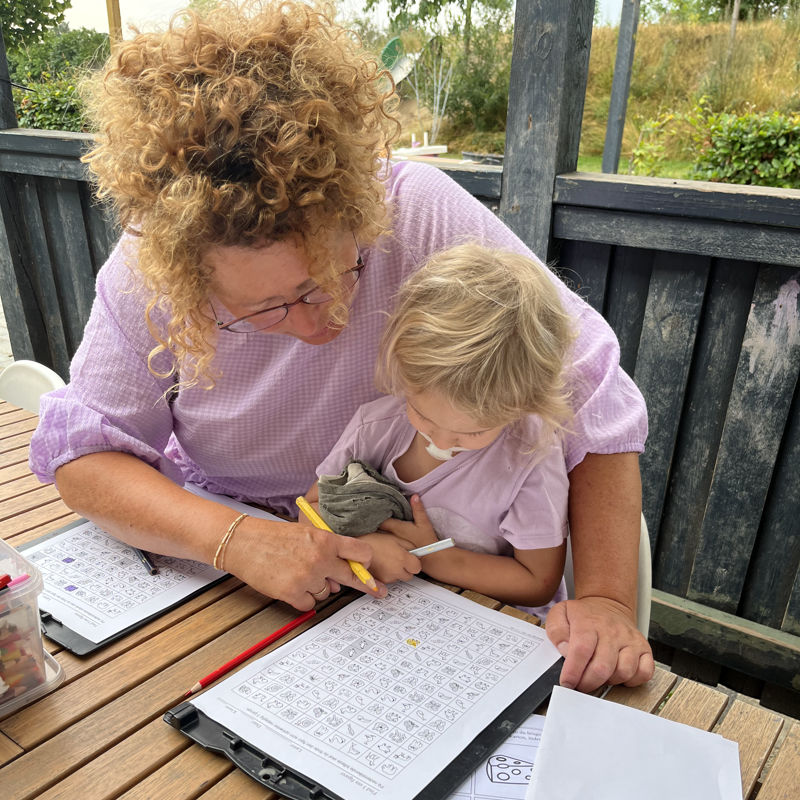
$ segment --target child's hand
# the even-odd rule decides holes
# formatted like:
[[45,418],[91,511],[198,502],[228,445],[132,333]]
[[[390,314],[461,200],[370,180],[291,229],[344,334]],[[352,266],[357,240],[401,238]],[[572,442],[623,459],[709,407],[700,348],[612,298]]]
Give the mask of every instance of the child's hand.
[[411,498],[411,504],[414,517],[413,522],[404,521],[393,518],[389,518],[381,524],[381,529],[393,534],[412,543],[411,548],[423,546],[438,541],[438,537],[434,528],[428,517],[423,504],[419,496],[415,494]]
[[366,541],[372,546],[373,555],[369,568],[371,574],[378,580],[386,584],[393,583],[397,581],[408,581],[421,570],[421,563],[419,558],[412,555],[407,551],[415,546],[410,542],[389,533],[375,532],[358,537],[360,541]]

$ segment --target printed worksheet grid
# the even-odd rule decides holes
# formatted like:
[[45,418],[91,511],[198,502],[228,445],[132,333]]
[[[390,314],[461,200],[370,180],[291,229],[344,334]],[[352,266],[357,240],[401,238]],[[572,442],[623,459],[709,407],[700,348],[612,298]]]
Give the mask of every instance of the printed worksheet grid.
[[177,559],[160,556],[152,557],[159,570],[157,577],[149,575],[130,547],[110,536],[92,524],[48,544],[46,548],[25,555],[41,570],[48,591],[78,598],[109,618],[113,618],[186,580],[201,565],[181,560],[179,572]]
[[264,712],[265,718],[275,715],[385,777],[392,778],[412,764],[415,757],[439,737],[524,658],[537,646],[538,642],[485,620],[471,618],[457,609],[405,587],[392,587],[384,600],[370,600],[343,617],[340,622],[268,666],[235,688],[237,693]]

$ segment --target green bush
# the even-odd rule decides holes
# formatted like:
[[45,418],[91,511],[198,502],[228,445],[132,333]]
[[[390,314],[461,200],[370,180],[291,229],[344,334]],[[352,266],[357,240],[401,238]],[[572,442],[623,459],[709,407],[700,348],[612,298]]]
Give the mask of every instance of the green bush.
[[759,185],[787,188],[800,188],[800,114],[786,115],[775,111],[771,113],[747,113],[739,116],[727,113],[707,114],[695,121],[698,131],[698,151],[692,175],[696,179],[742,184]]
[[46,82],[34,85],[30,91],[14,90],[19,127],[55,130],[74,131],[83,131],[85,126],[81,103],[74,82],[64,78],[51,79],[46,75],[42,77]]

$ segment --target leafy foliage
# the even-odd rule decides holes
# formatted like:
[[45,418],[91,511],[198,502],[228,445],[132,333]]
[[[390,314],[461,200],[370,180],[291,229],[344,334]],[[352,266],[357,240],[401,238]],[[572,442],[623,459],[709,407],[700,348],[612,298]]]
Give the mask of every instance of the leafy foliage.
[[15,91],[19,127],[56,130],[77,131],[85,130],[81,103],[74,83],[67,78],[59,77],[53,78],[47,74],[42,76],[44,82],[37,84],[28,92]]
[[708,113],[697,118],[699,153],[695,164],[693,178],[741,184],[776,186],[786,188],[800,188],[800,114],[785,115],[775,111],[769,114],[749,113],[738,115],[723,113]]
[[54,77],[72,75],[77,70],[99,68],[109,56],[109,38],[107,34],[84,28],[69,30],[64,24],[57,28],[47,31],[39,42],[24,46],[8,53],[9,71],[12,79],[18,83],[39,82],[45,73]]
[[468,56],[461,54],[455,68],[451,91],[449,121],[453,131],[463,131],[470,128],[480,132],[504,131],[506,122],[511,61],[511,35],[495,26],[488,25],[474,31],[472,50]]
[[0,18],[6,50],[12,51],[28,44],[40,41],[47,30],[63,23],[65,10],[71,7],[71,0],[0,0]]

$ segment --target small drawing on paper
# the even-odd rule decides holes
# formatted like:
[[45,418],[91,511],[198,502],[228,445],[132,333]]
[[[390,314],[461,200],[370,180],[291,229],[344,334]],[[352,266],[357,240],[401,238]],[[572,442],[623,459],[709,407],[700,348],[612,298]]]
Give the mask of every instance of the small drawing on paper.
[[486,769],[489,780],[493,783],[502,784],[521,784],[526,785],[530,782],[533,763],[514,758],[506,755],[498,754],[491,757],[486,764]]

